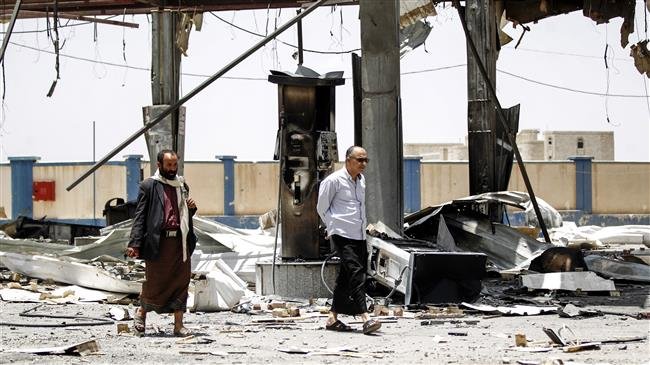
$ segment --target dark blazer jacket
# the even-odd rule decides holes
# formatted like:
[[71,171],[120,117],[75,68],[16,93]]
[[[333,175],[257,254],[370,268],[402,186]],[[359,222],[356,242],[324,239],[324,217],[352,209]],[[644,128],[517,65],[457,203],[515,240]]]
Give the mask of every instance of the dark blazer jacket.
[[[148,177],[140,183],[136,209],[129,241],[128,247],[139,248],[140,252],[139,258],[146,260],[156,259],[159,255],[159,245],[164,215],[164,192],[163,183]],[[186,241],[188,249],[188,255],[191,255],[196,246],[197,238],[193,229],[192,218],[197,209],[189,209],[189,231]],[[187,184],[184,187],[189,191]]]

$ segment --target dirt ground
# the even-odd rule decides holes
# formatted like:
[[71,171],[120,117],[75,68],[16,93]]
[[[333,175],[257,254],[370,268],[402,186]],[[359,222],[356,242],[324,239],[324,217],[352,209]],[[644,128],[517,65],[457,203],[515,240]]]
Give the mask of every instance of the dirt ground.
[[[601,344],[599,349],[568,353],[557,347],[548,350],[550,340],[542,331],[543,326],[557,330],[564,326],[569,328],[561,332],[564,339],[577,339],[583,342],[610,340],[649,335],[650,321],[619,314],[608,314],[587,318],[562,318],[557,313],[534,316],[496,316],[467,310],[462,318],[447,319],[446,323],[422,324],[422,319],[404,318],[388,320],[375,335],[363,335],[360,331],[362,325],[350,317],[341,316],[358,331],[349,334],[324,330],[324,317],[312,318],[279,325],[259,325],[255,320],[272,318],[270,313],[255,315],[227,312],[186,314],[186,324],[197,335],[184,343],[172,335],[172,316],[151,314],[147,318],[147,335],[143,337],[117,333],[116,324],[87,327],[40,327],[0,326],[0,363],[39,364],[121,363],[130,364],[193,363],[221,363],[225,364],[250,363],[371,363],[384,364],[408,363],[509,364],[539,364],[559,359],[564,363],[599,364],[650,364],[650,343],[647,338],[636,342]],[[650,310],[650,286],[616,284],[622,296],[553,296],[552,301],[561,305],[568,302],[590,309],[635,315]],[[39,355],[5,352],[12,349],[70,345],[94,339],[100,345],[99,353],[85,356],[53,355]],[[39,313],[103,317],[115,305],[88,303],[82,304],[48,305],[38,308]],[[1,322],[60,323],[62,320],[18,317],[19,313],[36,305],[32,303],[10,303],[0,301]],[[528,347],[515,347],[515,336],[524,333],[528,342]],[[321,352],[309,354],[285,353],[280,350],[291,350]],[[331,351],[342,347],[357,351],[353,352]],[[133,313],[134,306],[125,306]]]

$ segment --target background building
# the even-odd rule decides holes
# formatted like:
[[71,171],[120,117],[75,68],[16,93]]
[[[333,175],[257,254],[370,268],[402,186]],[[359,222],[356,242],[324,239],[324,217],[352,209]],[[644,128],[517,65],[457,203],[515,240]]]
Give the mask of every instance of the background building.
[[[608,131],[545,131],[540,139],[540,131],[536,129],[527,129],[519,132],[517,136],[518,147],[523,159],[529,161],[556,161],[565,160],[573,156],[590,156],[599,161],[615,161],[614,146],[614,132]],[[413,156],[421,156],[424,161],[443,161],[468,160],[467,143],[465,138],[465,143],[404,143],[404,155]]]

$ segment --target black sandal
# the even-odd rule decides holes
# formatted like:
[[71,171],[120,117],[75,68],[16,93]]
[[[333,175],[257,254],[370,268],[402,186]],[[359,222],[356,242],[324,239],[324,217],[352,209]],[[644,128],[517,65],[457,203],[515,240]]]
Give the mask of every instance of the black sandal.
[[334,323],[326,325],[325,329],[328,330],[342,332],[348,332],[353,331],[352,327],[349,326],[345,324],[339,320],[336,320]]
[[363,333],[367,335],[372,333],[380,329],[381,327],[381,322],[378,322],[380,321],[374,319],[370,319],[363,324]]

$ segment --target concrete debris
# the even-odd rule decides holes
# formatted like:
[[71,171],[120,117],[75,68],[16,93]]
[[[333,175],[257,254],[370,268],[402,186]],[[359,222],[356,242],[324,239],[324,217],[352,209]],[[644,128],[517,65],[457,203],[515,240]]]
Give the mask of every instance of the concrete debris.
[[487,313],[500,313],[506,315],[525,315],[523,316],[537,315],[557,312],[557,307],[553,306],[535,306],[515,305],[511,307],[501,306],[496,307],[488,305],[476,304],[476,305],[468,303],[461,303],[462,306],[468,308]]
[[117,321],[129,320],[132,318],[131,317],[127,308],[125,307],[119,307],[115,306],[110,308],[109,313],[108,313],[111,318]]
[[572,304],[567,304],[566,306],[558,310],[558,314],[562,317],[574,318],[577,317],[589,317],[600,316],[604,313],[594,310],[586,309],[582,309]]
[[126,297],[120,293],[113,293],[84,288],[77,286],[69,286],[59,287],[52,290],[48,288],[40,287],[34,289],[26,290],[18,284],[18,288],[14,288],[0,289],[0,298],[5,301],[10,302],[40,302],[57,304],[70,303],[115,301]]
[[557,273],[535,274],[523,275],[521,278],[523,287],[533,290],[537,289],[552,290],[581,291],[582,292],[611,292],[617,290],[613,281],[601,278],[593,272],[559,272]]
[[297,354],[311,356],[343,356],[357,358],[383,358],[382,354],[374,352],[360,352],[354,348],[349,346],[331,348],[319,349],[311,349],[294,346],[287,347],[278,347],[277,351],[290,354]]
[[650,283],[650,266],[642,264],[631,262],[615,260],[596,255],[590,255],[585,257],[585,261],[589,270],[599,274],[605,277],[611,278],[615,280],[624,280],[647,283]]
[[515,336],[515,346],[520,347],[527,347],[528,343],[527,342],[526,335],[522,333],[516,333]]
[[28,353],[42,355],[79,355],[83,356],[88,355],[99,352],[99,346],[95,340],[91,340],[71,345],[56,347],[32,348],[9,350],[4,351],[9,352]]
[[117,322],[116,327],[117,334],[126,333],[131,333],[130,329],[130,325],[127,323],[118,323]]

